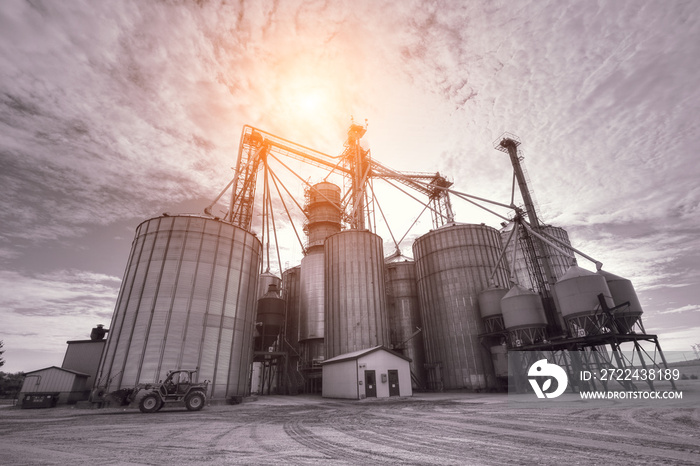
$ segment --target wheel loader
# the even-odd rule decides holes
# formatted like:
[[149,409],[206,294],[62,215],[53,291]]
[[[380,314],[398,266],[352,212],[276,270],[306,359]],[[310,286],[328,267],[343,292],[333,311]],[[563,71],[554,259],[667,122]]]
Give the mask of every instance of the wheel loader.
[[166,379],[157,383],[138,384],[133,388],[124,388],[108,393],[105,388],[99,387],[93,390],[90,400],[94,402],[105,402],[122,406],[128,406],[137,401],[141,413],[152,413],[157,411],[167,404],[183,402],[186,408],[191,411],[200,411],[206,403],[206,397],[209,381],[198,383],[194,382],[197,370],[186,370],[178,369],[167,373]]
[[165,380],[156,384],[142,384],[137,386],[133,393],[133,400],[139,399],[138,405],[141,412],[146,413],[152,413],[161,409],[164,405],[173,403],[184,402],[186,408],[190,411],[198,411],[202,409],[206,402],[206,393],[209,382],[197,383],[193,382],[197,370],[177,370],[169,372]]

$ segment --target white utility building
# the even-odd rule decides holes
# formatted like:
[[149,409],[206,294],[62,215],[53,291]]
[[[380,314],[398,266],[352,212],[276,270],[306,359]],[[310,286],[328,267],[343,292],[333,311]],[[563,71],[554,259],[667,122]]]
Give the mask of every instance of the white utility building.
[[390,350],[382,345],[339,355],[322,362],[323,380],[322,396],[328,398],[361,399],[373,397],[382,398],[393,396],[412,396],[410,365],[411,359]]

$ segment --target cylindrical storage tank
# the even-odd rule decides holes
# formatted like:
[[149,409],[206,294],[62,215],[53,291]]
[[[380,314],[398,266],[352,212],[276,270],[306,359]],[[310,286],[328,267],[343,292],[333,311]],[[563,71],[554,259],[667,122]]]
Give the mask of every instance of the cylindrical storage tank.
[[508,292],[507,288],[492,287],[483,291],[478,294],[478,300],[480,315],[484,322],[486,333],[493,333],[505,330],[501,308],[501,300]]
[[282,296],[285,300],[286,304],[286,310],[285,335],[288,344],[298,353],[299,349],[299,315],[301,298],[300,291],[300,281],[301,265],[285,270],[282,276]]
[[598,295],[603,294],[606,305],[610,308],[614,307],[614,302],[604,276],[597,274],[573,265],[557,282],[554,286],[559,308],[573,337],[582,336],[601,333],[607,325],[607,318],[602,311]]
[[299,340],[302,341],[313,339],[324,338],[324,253],[323,249],[315,248],[304,257],[301,262],[300,285],[300,307]]
[[256,292],[261,245],[254,235],[241,229],[214,219],[191,216],[164,216],[145,221],[138,227],[117,302],[98,376],[101,384],[110,391],[165,379],[167,371],[175,369],[198,368],[198,381],[211,380],[209,396],[214,399],[245,395],[252,352],[257,297]]
[[325,315],[324,286],[324,241],[328,236],[340,232],[341,226],[340,189],[337,185],[327,182],[321,182],[306,190],[306,210],[308,214],[308,220],[304,227],[308,236],[307,253],[301,262],[300,283],[299,338],[299,345],[303,368],[314,368],[320,370],[318,363],[325,359],[324,328]]
[[529,345],[541,342],[545,337],[545,330],[547,325],[547,321],[541,297],[539,294],[515,284],[501,300],[501,307],[505,328],[509,333],[511,342],[511,346],[517,347]]
[[[538,284],[532,281],[530,274],[528,270],[530,260],[526,258],[521,240],[516,245],[513,239],[506,248],[506,242],[512,230],[514,224],[511,222],[502,229],[500,231],[502,243],[506,250],[506,256],[509,262],[513,262],[513,249],[517,247],[515,254],[515,263],[510,265],[513,266],[516,283],[534,290],[538,290]],[[565,255],[548,244],[541,242],[544,252],[543,254],[549,258],[551,268],[555,281],[559,279],[571,266],[576,264],[573,250],[569,249],[559,243],[553,242],[561,249],[568,250],[569,255]],[[567,232],[562,228],[549,225],[544,225],[540,227],[542,232],[560,240],[570,246],[571,244]],[[522,232],[521,230],[518,237],[522,237]]]
[[346,353],[377,346],[390,345],[386,311],[386,301],[382,238],[368,231],[347,230],[328,237],[324,245],[325,255],[325,301],[326,305],[325,344],[327,359]]
[[[424,343],[428,368],[429,387],[435,389],[469,389],[476,390],[495,387],[495,378],[489,350],[481,345],[478,335],[484,333],[485,328],[477,308],[478,294],[490,286],[492,272],[496,266],[501,249],[500,236],[497,230],[486,225],[452,224],[432,231],[417,239],[413,245],[419,294],[424,327]],[[502,265],[497,268],[494,280],[495,285],[505,288],[508,282],[506,269]]]
[[325,320],[324,283],[324,250],[317,247],[311,249],[301,261],[300,280],[299,337],[299,343],[302,367],[308,368],[314,366],[325,359],[325,352],[324,337],[325,333],[324,324]]
[[411,359],[410,368],[418,388],[425,388],[425,361],[422,330],[423,326],[421,316],[415,270],[415,263],[404,256],[398,256],[385,261],[385,272],[387,304],[387,318],[389,329],[389,337],[393,349]]
[[256,328],[259,336],[256,340],[256,350],[261,351],[265,351],[277,343],[278,339],[284,328],[286,303],[284,299],[280,297],[276,283],[271,283],[267,293],[257,301],[257,305]]
[[599,269],[597,273],[604,276],[612,297],[615,307],[629,301],[629,307],[625,308],[617,309],[614,314],[614,318],[617,325],[617,329],[622,333],[629,333],[640,319],[643,312],[641,304],[631,281],[627,279]]
[[260,274],[258,279],[257,294],[258,298],[262,297],[268,293],[270,285],[274,284],[277,289],[281,289],[281,279],[268,271]]
[[341,191],[339,186],[329,182],[321,182],[314,185],[306,191],[307,200],[306,209],[308,213],[308,220],[305,226],[308,236],[307,248],[322,247],[326,238],[331,235],[340,232],[341,228],[341,209],[340,205],[341,197]]
[[299,371],[300,362],[299,325],[300,295],[300,282],[301,266],[297,266],[286,270],[282,273],[282,296],[285,300],[286,304],[285,339],[283,349],[287,351],[286,366],[286,373],[288,377],[288,395],[297,395],[304,385],[304,379]]

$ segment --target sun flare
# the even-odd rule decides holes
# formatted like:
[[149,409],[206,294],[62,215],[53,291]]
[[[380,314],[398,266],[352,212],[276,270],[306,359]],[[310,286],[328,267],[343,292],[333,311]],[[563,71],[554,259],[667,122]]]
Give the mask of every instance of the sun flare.
[[301,114],[308,117],[310,116],[317,115],[324,108],[326,101],[326,93],[322,88],[314,86],[310,86],[306,88],[299,89],[292,100],[293,107]]

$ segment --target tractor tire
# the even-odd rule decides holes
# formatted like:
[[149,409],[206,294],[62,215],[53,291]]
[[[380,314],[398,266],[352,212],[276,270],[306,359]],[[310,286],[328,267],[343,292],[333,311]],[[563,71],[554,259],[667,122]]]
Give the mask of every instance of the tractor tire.
[[163,403],[159,396],[153,393],[151,393],[146,395],[140,400],[139,404],[139,408],[142,413],[153,413],[157,411],[161,407]]
[[205,395],[201,391],[196,391],[191,393],[186,397],[185,401],[185,405],[188,411],[197,411],[201,410],[204,406],[206,399]]

